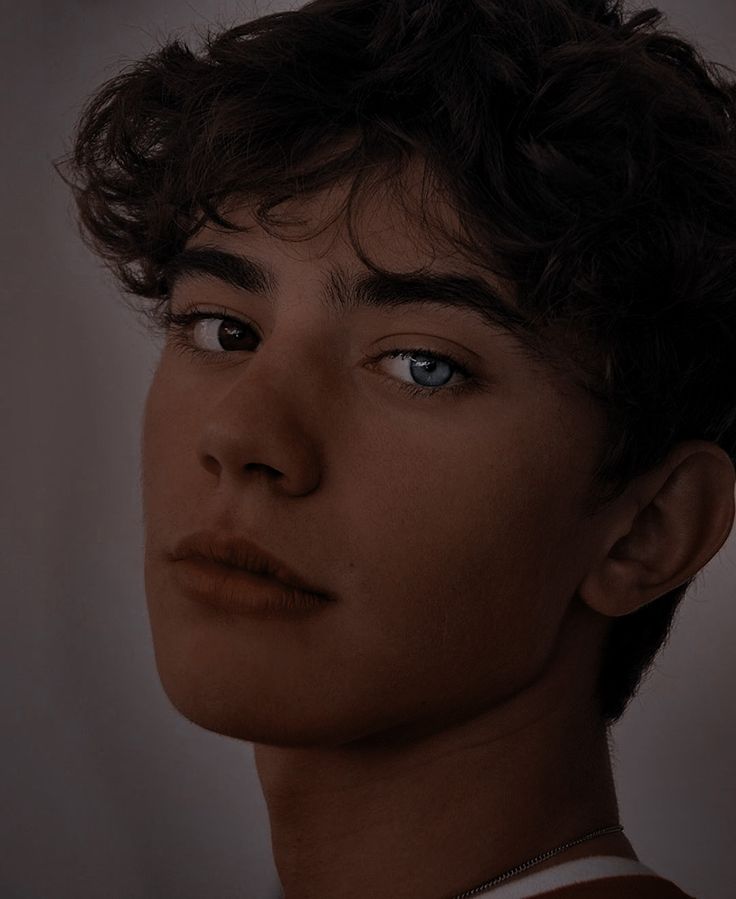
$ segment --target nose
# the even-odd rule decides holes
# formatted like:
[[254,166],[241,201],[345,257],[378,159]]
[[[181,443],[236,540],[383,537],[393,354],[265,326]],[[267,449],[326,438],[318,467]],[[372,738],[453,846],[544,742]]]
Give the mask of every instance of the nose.
[[254,356],[241,372],[237,367],[222,375],[233,377],[216,397],[210,397],[201,420],[198,454],[200,464],[218,480],[228,480],[241,487],[256,476],[271,486],[291,495],[304,495],[316,489],[320,480],[320,441],[318,433],[319,423],[325,418],[315,406],[318,400],[315,390],[306,388],[298,367],[285,359],[279,369],[265,358],[265,353]]

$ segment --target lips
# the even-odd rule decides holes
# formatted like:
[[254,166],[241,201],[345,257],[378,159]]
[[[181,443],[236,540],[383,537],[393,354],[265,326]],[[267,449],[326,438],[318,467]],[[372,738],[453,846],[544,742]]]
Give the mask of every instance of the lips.
[[218,562],[224,565],[258,574],[270,576],[287,586],[320,596],[325,599],[330,598],[324,591],[280,560],[245,538],[238,536],[225,535],[214,531],[202,530],[186,536],[176,544],[170,555],[172,561],[187,559],[200,559]]

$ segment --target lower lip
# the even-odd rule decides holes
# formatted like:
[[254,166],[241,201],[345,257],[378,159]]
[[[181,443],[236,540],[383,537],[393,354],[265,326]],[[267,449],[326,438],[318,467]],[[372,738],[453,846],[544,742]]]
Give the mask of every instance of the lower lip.
[[268,575],[254,573],[212,561],[196,558],[187,558],[173,561],[173,574],[183,591],[194,599],[229,613],[266,616],[312,612],[328,604],[324,597],[289,586]]

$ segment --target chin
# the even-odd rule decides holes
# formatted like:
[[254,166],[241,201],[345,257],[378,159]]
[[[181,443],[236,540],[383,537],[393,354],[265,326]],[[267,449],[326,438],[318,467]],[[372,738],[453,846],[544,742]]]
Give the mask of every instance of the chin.
[[312,719],[295,705],[278,711],[277,707],[266,708],[261,705],[244,707],[243,702],[216,692],[183,690],[180,683],[173,685],[162,678],[162,686],[170,703],[181,715],[194,724],[210,732],[245,742],[287,748],[336,747],[360,738],[360,734],[353,731],[343,722],[337,722],[330,719],[324,706]]
[[166,640],[159,639],[154,642],[157,672],[165,695],[175,710],[192,723],[208,731],[243,741],[285,747],[338,746],[360,737],[366,728],[365,720],[351,700],[351,707],[341,713],[317,686],[305,684],[302,692],[296,694],[288,678],[277,680],[269,674],[267,683],[245,667],[228,671],[225,666],[217,666],[215,658],[193,664],[196,654],[182,651],[182,646],[166,646]]

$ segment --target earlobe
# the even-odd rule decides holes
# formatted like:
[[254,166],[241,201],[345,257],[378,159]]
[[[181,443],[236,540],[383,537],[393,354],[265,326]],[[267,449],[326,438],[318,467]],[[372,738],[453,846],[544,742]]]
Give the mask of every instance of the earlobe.
[[577,590],[582,601],[599,613],[613,618],[626,615],[683,584],[700,571],[719,551],[731,531],[734,520],[734,491],[736,472],[728,454],[715,443],[693,440],[678,444],[661,464],[632,482],[603,525],[601,551]]

